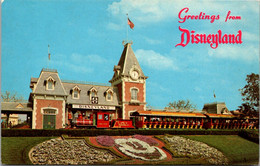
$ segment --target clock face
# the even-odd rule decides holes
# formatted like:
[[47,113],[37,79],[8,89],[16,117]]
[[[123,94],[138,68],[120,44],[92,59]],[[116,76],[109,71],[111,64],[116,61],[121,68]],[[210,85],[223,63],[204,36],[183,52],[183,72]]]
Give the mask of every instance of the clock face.
[[139,73],[135,70],[131,72],[131,75],[132,79],[136,79],[134,80],[138,79],[139,75]]

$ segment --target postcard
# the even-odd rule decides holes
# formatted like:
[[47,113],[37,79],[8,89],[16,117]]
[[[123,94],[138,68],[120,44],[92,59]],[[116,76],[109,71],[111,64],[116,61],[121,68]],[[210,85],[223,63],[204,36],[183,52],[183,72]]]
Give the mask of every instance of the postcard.
[[[231,1],[147,0],[27,0],[1,0],[1,107],[2,147],[2,164],[54,164],[58,165],[101,164],[187,164],[258,164],[259,149],[256,143],[258,139],[259,105],[259,1]],[[19,151],[25,152],[14,161],[12,155]],[[248,146],[250,150],[245,150],[242,144]],[[11,142],[15,143],[7,149]],[[226,147],[233,149],[229,152]]]

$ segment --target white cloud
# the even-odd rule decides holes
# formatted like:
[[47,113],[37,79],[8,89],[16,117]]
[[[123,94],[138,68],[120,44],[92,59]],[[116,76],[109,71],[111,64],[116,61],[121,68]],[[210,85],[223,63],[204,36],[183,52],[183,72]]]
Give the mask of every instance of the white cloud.
[[216,49],[213,49],[209,48],[208,52],[209,56],[215,57],[218,58],[229,59],[236,60],[240,60],[249,62],[258,61],[259,57],[259,52],[258,48],[257,48],[253,46],[243,47],[239,46],[227,45],[223,45],[225,46],[220,46]]
[[103,58],[98,55],[92,54],[94,55],[83,55],[76,53],[71,54],[73,55],[69,55],[57,54],[51,57],[51,61],[50,62],[51,66],[55,66],[59,67],[68,68],[73,71],[77,72],[90,73],[94,71],[93,66],[99,65],[105,63],[106,61],[107,60]]
[[71,63],[66,63],[65,65],[71,69],[72,70],[76,72],[80,72],[87,73],[93,72],[93,69],[91,68],[87,68],[86,66],[76,65],[75,64],[71,65]]
[[127,13],[129,13],[129,17],[131,18],[131,16],[135,16],[135,21],[148,22],[156,22],[162,20],[160,19],[164,19],[166,13],[162,10],[162,5],[166,4],[158,1],[152,0],[141,0],[143,1],[135,0],[123,0],[119,2],[114,2],[108,7],[108,11],[112,13],[112,15],[124,15]]
[[259,33],[258,35],[256,34],[251,33],[246,31],[244,31],[243,34],[243,39],[250,41],[259,42]]
[[231,1],[228,3],[223,3],[223,1],[213,1],[205,0],[201,1],[183,0],[165,0],[161,1],[155,0],[122,0],[118,2],[114,2],[108,6],[108,12],[109,12],[116,17],[120,17],[128,13],[130,18],[132,18],[135,22],[150,23],[154,23],[166,20],[177,19],[179,11],[185,7],[189,7],[189,12],[186,14],[194,14],[199,15],[200,11],[201,12],[212,15],[220,15],[221,19],[224,22],[226,16],[229,10],[232,14],[237,15],[241,15],[243,21],[244,15],[249,13],[247,12],[253,12],[257,14],[259,13],[258,3],[253,1],[249,2],[244,1],[240,2],[236,1]]
[[81,62],[86,63],[86,62],[89,63],[95,63],[93,64],[100,63],[104,63],[106,60],[98,55],[94,54],[90,55],[85,55],[85,56],[80,54],[74,53],[73,53],[71,57],[71,58],[74,62],[83,63]]
[[161,92],[169,92],[169,88],[163,86],[159,83],[155,82],[147,82],[148,86],[153,87],[149,89],[156,89],[160,91]]
[[118,31],[116,30],[120,30],[124,27],[122,25],[113,23],[110,22],[110,24],[109,22],[107,28],[114,30]]
[[144,65],[158,70],[169,70],[167,69],[173,70],[177,70],[179,69],[175,62],[170,58],[154,51],[152,50],[148,50],[138,49],[135,53],[135,54],[137,57],[139,62]]
[[148,43],[152,45],[162,44],[161,43],[163,42],[160,40],[153,39],[146,37],[144,37],[144,40]]
[[93,69],[89,68],[88,68],[85,66],[77,65],[79,64],[70,63],[67,61],[58,61],[54,60],[50,62],[51,67],[52,66],[55,66],[55,68],[59,68],[60,67],[64,68],[68,68],[72,71],[77,72],[83,72],[88,73],[93,71]]

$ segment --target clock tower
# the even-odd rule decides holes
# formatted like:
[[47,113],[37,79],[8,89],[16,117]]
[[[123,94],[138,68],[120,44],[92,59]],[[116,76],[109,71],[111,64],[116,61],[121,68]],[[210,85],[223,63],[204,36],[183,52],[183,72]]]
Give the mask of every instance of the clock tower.
[[131,112],[146,110],[146,79],[149,78],[145,76],[132,49],[131,47],[132,43],[127,43],[125,44],[124,45],[124,49],[121,55],[121,57],[118,63],[118,65],[114,66],[114,74],[111,80],[109,82],[113,85],[111,86],[117,87],[119,96],[119,103],[121,107],[118,111],[118,118],[129,119],[131,118]]

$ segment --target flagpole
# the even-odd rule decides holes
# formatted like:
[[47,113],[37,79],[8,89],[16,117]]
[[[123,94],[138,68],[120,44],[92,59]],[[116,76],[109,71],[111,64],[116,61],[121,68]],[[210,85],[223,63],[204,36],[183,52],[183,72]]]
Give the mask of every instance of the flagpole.
[[49,43],[48,45],[48,59],[47,66],[47,70],[49,67]]
[[48,43],[48,59],[47,68],[49,68],[50,58],[50,47]]
[[127,20],[126,29],[126,42],[128,42],[128,13],[125,15],[127,15],[127,19],[125,20]]
[[213,90],[213,95],[215,103],[216,101],[216,99],[215,90]]

